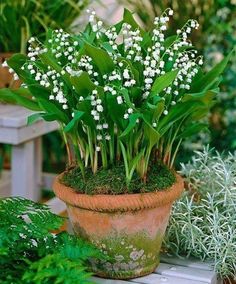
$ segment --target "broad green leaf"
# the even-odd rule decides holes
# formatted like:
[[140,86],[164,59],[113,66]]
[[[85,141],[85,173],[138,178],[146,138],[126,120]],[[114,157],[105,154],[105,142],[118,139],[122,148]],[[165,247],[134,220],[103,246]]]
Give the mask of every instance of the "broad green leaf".
[[42,110],[49,114],[53,114],[55,115],[57,120],[62,122],[66,124],[68,123],[68,118],[65,112],[64,112],[56,105],[52,102],[47,100],[48,99],[38,99],[39,104]]
[[74,128],[77,124],[77,123],[81,118],[84,114],[84,112],[79,111],[75,111],[74,114],[74,116],[72,120],[65,126],[64,131],[67,132],[68,132]]
[[44,113],[40,112],[42,113],[36,113],[29,116],[27,120],[27,124],[30,125],[42,119],[44,119],[46,121],[53,121],[57,120],[57,116],[54,114],[49,114],[42,112]]
[[164,100],[160,100],[156,105],[153,105],[149,103],[148,104],[149,107],[152,115],[152,120],[159,120],[159,119],[163,112],[165,107],[165,103]]
[[98,48],[87,43],[85,43],[84,48],[84,52],[93,59],[94,64],[95,64],[101,73],[102,74],[104,74],[109,73],[113,71],[115,67],[115,65],[113,61],[109,55],[106,51],[100,48]]
[[25,63],[28,59],[27,56],[19,53],[17,54],[15,54],[12,56],[7,60],[7,64],[18,73],[23,73],[25,72],[21,72],[25,70],[21,70],[21,68]]
[[233,51],[232,51],[220,62],[216,65],[208,72],[196,81],[194,82],[192,86],[191,91],[196,92],[196,91],[205,90],[217,77],[221,75],[228,63],[232,55]]
[[26,70],[22,70],[21,67],[26,63],[28,59],[26,55],[20,54],[14,54],[14,55],[10,57],[7,61],[8,65],[17,73],[20,79],[24,82],[28,84],[32,84],[36,81],[35,80],[31,78],[30,74]]
[[139,29],[141,33],[142,36],[144,33],[143,29],[141,29],[137,22],[135,20],[132,13],[127,9],[125,7],[123,15],[123,22],[126,23],[130,24],[131,26],[134,30]]
[[204,129],[207,129],[207,124],[203,123],[196,123],[185,127],[185,129],[175,138],[177,139],[181,139],[185,138],[190,137],[198,133]]
[[86,97],[92,90],[96,88],[96,85],[92,82],[88,73],[87,72],[83,72],[79,77],[74,77],[74,76],[70,78],[71,82],[75,88],[76,91],[79,95],[80,96]]
[[27,125],[31,125],[36,122],[42,119],[42,114],[45,114],[43,113],[35,113],[31,115],[27,118]]
[[133,108],[133,105],[131,101],[130,100],[129,92],[126,88],[122,88],[121,87],[120,92],[123,96],[125,100],[125,103],[131,108]]
[[138,113],[134,113],[130,115],[129,118],[129,123],[127,127],[120,136],[120,138],[124,138],[125,137],[134,129],[137,124],[137,122],[136,122],[138,118],[142,117],[142,114]]
[[107,103],[108,113],[112,121],[116,124],[117,124],[120,129],[124,129],[126,126],[127,122],[123,117],[126,110],[127,109],[124,104],[118,104],[115,96],[109,95],[107,95],[106,99]]
[[96,125],[94,119],[92,117],[91,112],[92,108],[91,107],[91,103],[90,99],[85,99],[77,104],[76,109],[81,112],[84,112],[83,118],[83,122],[92,129],[96,127]]
[[174,36],[170,36],[165,39],[164,44],[165,48],[169,48],[176,40],[178,38],[177,35],[172,35]]
[[34,84],[28,85],[28,88],[33,96],[38,99],[42,98],[43,99],[48,99],[51,94],[51,92],[46,88],[36,83],[37,84]]
[[173,70],[175,71],[171,71],[167,73],[156,78],[156,79],[152,87],[151,92],[155,95],[159,93],[165,89],[167,87],[173,82],[177,75],[179,70]]
[[152,126],[146,118],[147,117],[143,116],[144,124],[144,134],[149,143],[149,147],[151,148],[152,147],[159,141],[160,137],[160,135],[158,131],[152,127]]
[[182,102],[193,101],[200,101],[207,105],[213,101],[213,100],[216,96],[218,92],[218,89],[214,89],[216,90],[210,90],[197,93],[191,93],[183,95]]
[[6,102],[7,103],[11,103],[15,104],[20,105],[26,108],[34,111],[38,111],[41,110],[40,105],[39,107],[38,103],[27,97],[22,95],[21,92],[24,90],[20,89],[13,90],[9,89],[0,89],[0,101]]
[[204,106],[205,105],[201,102],[192,101],[190,102],[185,102],[172,107],[167,115],[160,119],[158,125],[157,123],[157,128],[161,136],[164,135],[164,134],[172,125],[177,123],[177,121],[182,120],[182,119],[187,117],[196,111],[199,107]]
[[[39,55],[39,56],[41,60],[44,64],[49,66],[53,69],[57,71],[57,72],[61,74],[62,68],[57,62],[57,61],[53,56],[53,55],[48,52],[47,52]],[[68,86],[68,87],[72,88],[70,81],[70,77],[68,73],[67,72],[63,75],[61,75],[61,76]]]

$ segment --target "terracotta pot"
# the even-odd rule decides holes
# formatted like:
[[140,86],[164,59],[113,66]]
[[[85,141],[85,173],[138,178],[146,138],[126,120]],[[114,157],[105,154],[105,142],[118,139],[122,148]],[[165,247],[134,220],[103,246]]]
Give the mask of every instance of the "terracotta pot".
[[168,222],[172,204],[176,199],[180,197],[184,187],[182,178],[177,175],[177,181],[173,186],[166,190],[153,193],[114,195],[89,195],[76,193],[72,188],[67,187],[60,182],[61,174],[54,181],[53,188],[56,195],[67,204],[68,214],[74,230],[75,234],[91,242],[109,256],[111,260],[91,261],[93,271],[96,275],[107,278],[126,279],[142,276],[153,272],[159,264],[159,253],[162,241]]
[[19,88],[21,84],[21,81],[19,80],[15,81],[14,79],[13,81],[13,76],[10,72],[9,74],[8,68],[4,67],[1,66],[4,61],[13,55],[13,53],[0,53],[0,88],[6,88],[10,87],[14,89]]

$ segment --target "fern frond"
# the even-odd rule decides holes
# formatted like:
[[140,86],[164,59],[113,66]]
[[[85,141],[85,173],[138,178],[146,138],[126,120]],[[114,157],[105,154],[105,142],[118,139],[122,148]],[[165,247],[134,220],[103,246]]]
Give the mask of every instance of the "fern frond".
[[69,284],[80,283],[82,284],[93,283],[87,279],[91,274],[86,271],[89,258],[103,257],[101,253],[91,245],[65,232],[56,235],[51,233],[52,230],[58,230],[64,222],[64,218],[51,213],[48,207],[20,197],[13,198],[8,198],[0,199],[0,267],[1,283],[8,284],[23,284],[38,284],[61,283]]

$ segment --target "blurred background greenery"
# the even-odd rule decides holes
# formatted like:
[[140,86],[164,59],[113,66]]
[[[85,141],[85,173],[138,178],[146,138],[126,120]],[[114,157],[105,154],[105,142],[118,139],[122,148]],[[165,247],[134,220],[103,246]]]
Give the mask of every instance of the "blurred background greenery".
[[[169,33],[173,33],[180,27],[190,18],[199,20],[200,28],[192,36],[192,40],[199,50],[199,53],[204,54],[206,70],[219,61],[235,47],[236,43],[236,0],[189,0],[185,1],[179,0],[117,0],[118,6],[124,6],[136,13],[136,17],[143,26],[147,29],[152,26],[154,17],[159,15],[168,7],[172,7],[174,11],[173,19],[170,25]],[[83,0],[79,1],[73,0],[56,0],[52,1],[42,0],[38,1],[32,0],[2,0],[0,6],[0,28],[1,32],[0,39],[0,52],[12,51],[15,52],[21,49],[25,50],[25,44],[21,43],[30,35],[39,34],[42,39],[46,27],[61,27],[67,30],[74,26],[74,32],[79,30],[75,28],[75,24],[81,16],[81,11],[89,4],[94,4],[98,1]],[[197,136],[185,142],[180,153],[178,162],[187,162],[193,154],[193,150],[200,149],[206,144],[209,143],[211,147],[215,147],[219,152],[236,151],[236,56],[234,55],[224,74],[224,78],[222,78],[221,88],[217,103],[214,107],[209,117],[210,131]],[[44,171],[57,172],[63,169],[66,159],[64,146],[61,141],[59,133],[52,133],[43,137],[44,151]],[[5,146],[2,151],[9,154],[9,148]],[[112,2],[103,0],[102,3]],[[20,41],[19,37],[24,37]],[[0,167],[2,162],[0,157]],[[12,40],[13,36],[16,41]],[[112,18],[111,14],[108,18]],[[30,30],[27,30],[29,25]]]

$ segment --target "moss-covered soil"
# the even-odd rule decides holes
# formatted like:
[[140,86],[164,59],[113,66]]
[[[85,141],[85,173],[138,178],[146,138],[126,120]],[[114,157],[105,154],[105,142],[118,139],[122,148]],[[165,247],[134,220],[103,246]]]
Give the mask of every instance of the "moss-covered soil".
[[144,184],[138,176],[135,173],[131,182],[127,188],[125,177],[125,170],[123,164],[109,169],[101,169],[94,175],[90,169],[86,170],[85,180],[83,179],[79,168],[74,168],[66,172],[61,179],[61,182],[67,186],[72,187],[76,191],[80,193],[92,194],[112,194],[114,195],[128,193],[137,193],[154,192],[159,190],[163,190],[169,187],[174,183],[176,179],[174,173],[164,165],[160,164],[155,164],[150,167],[148,174],[147,182]]

